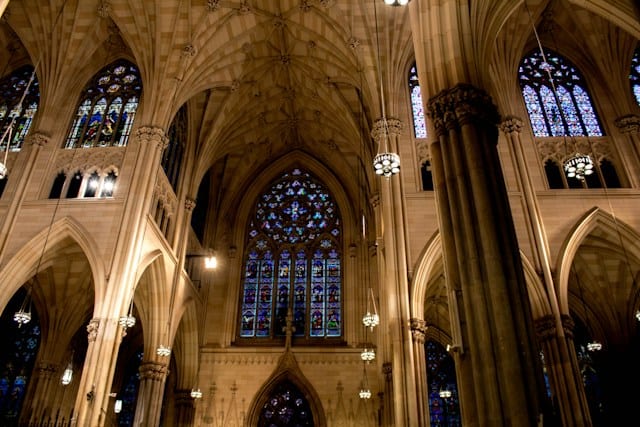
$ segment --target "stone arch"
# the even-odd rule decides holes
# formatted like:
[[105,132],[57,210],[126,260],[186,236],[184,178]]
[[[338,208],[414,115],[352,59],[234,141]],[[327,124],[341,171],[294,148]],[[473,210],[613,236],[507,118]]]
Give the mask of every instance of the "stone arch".
[[424,303],[427,297],[429,282],[437,268],[437,266],[442,260],[442,245],[440,232],[435,232],[425,247],[417,262],[417,266],[411,282],[410,291],[410,302],[411,318],[424,319]]
[[246,426],[257,426],[262,409],[274,390],[281,384],[288,382],[295,386],[304,396],[309,404],[313,417],[314,427],[326,427],[327,423],[321,401],[316,391],[300,370],[292,353],[286,352],[282,357],[277,368],[256,394],[249,408],[246,419]]
[[556,269],[557,273],[557,292],[560,309],[562,314],[569,314],[569,278],[575,257],[581,245],[595,230],[600,229],[607,236],[611,236],[611,243],[616,246],[625,248],[625,254],[640,259],[640,234],[633,228],[602,209],[595,207],[585,213],[576,223],[567,236],[559,252]]
[[[66,239],[70,239],[80,247],[88,262],[92,273],[92,280],[94,284],[95,299],[94,303],[96,312],[100,310],[100,304],[105,301],[106,281],[105,283],[106,270],[103,260],[100,255],[99,246],[88,231],[76,220],[68,216],[57,221],[47,228],[43,229],[14,254],[0,271],[1,276],[6,278],[4,285],[0,290],[0,307],[3,309],[17,289],[35,275],[41,253],[44,258],[51,254],[52,249]],[[43,246],[47,242],[44,253]]]
[[199,328],[196,300],[190,299],[180,308],[183,310],[180,322],[177,328],[176,335],[172,349],[177,367],[177,385],[178,389],[190,389],[198,385],[199,357]]

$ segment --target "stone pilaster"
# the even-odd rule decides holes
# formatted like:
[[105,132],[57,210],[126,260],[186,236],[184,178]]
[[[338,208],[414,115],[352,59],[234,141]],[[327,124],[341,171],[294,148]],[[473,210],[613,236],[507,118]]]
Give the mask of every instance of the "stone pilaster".
[[140,376],[140,382],[134,420],[134,425],[142,425],[150,427],[159,426],[160,417],[162,410],[162,403],[164,396],[164,392],[165,382],[168,375],[168,368],[167,364],[153,361],[144,361],[139,368]]
[[413,340],[414,366],[414,373],[416,388],[416,394],[418,401],[418,425],[423,426],[430,426],[428,395],[428,383],[426,367],[425,341],[427,329],[427,325],[424,319],[412,318],[410,321],[410,327]]

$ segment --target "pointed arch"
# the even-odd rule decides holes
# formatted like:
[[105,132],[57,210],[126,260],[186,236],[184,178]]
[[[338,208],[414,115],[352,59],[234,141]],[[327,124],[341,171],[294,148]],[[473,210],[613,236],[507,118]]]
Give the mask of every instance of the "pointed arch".
[[288,382],[297,388],[302,394],[309,404],[312,414],[314,427],[326,427],[327,423],[321,401],[316,391],[301,371],[293,354],[288,351],[281,357],[278,367],[257,393],[249,408],[246,420],[248,426],[257,426],[259,421],[261,412],[269,398],[279,385]]
[[199,362],[199,339],[200,331],[198,319],[196,300],[190,299],[180,307],[184,310],[180,319],[172,349],[174,355],[177,368],[177,387],[180,389],[190,389],[197,385],[198,380]]
[[92,273],[92,280],[94,284],[95,298],[94,307],[98,312],[104,300],[106,269],[97,243],[83,226],[73,218],[65,217],[53,223],[50,228],[43,229],[15,253],[0,272],[6,279],[0,291],[0,307],[4,308],[11,297],[26,281],[35,275],[39,260],[45,241],[47,246],[44,254],[45,258],[59,243],[68,238],[77,243],[86,257]]
[[558,256],[556,269],[558,278],[557,291],[561,314],[569,314],[569,279],[576,254],[584,240],[598,228],[602,229],[606,235],[613,236],[623,241],[614,243],[615,245],[624,247],[627,253],[640,258],[640,234],[629,225],[598,207],[594,207],[588,211],[576,223],[569,233],[560,250]]
[[442,242],[440,232],[435,232],[426,245],[424,250],[417,262],[417,266],[412,279],[410,288],[411,318],[425,319],[424,304],[426,300],[428,291],[428,285],[437,267],[442,261]]

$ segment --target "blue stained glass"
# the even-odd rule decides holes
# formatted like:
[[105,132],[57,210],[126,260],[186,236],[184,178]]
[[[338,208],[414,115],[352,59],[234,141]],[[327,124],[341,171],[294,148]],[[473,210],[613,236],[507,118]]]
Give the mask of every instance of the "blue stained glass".
[[[0,79],[0,135],[4,135],[8,127],[12,125],[12,138],[10,144],[10,149],[14,151],[19,151],[30,128],[34,115],[36,114],[39,102],[39,85],[32,66],[28,65],[15,70],[10,74]],[[33,74],[33,80],[29,86],[28,84]],[[27,91],[23,100],[22,97],[25,93],[26,89]],[[3,145],[0,149],[4,149]]]
[[[440,343],[430,340],[425,343],[426,360],[429,397],[429,412],[432,426],[453,427],[461,427],[461,422],[459,399],[455,371],[455,366],[452,358]],[[440,390],[447,390],[451,392],[451,396],[447,398],[440,397]]]
[[[245,261],[243,291],[241,297],[240,338],[274,338],[284,335],[287,314],[291,309],[295,329],[294,336],[306,339],[316,337],[340,337],[342,332],[341,315],[342,311],[341,290],[342,277],[339,234],[341,226],[336,205],[324,186],[306,172],[297,169],[292,172],[283,174],[259,196],[248,229],[249,244]],[[292,243],[297,245],[296,252],[291,252]]]
[[414,63],[409,72],[409,85],[412,108],[412,110],[415,138],[426,138],[427,134],[425,118],[422,101],[421,90],[418,80],[416,67]]
[[637,103],[640,107],[640,44],[636,49],[632,58],[631,68],[629,77],[633,93],[635,97]]
[[[81,103],[65,143],[65,148],[87,147],[124,146],[128,140],[135,116],[142,87],[140,83],[139,72],[135,66],[124,60],[119,60],[100,71],[87,85],[84,90]],[[86,108],[87,104],[94,106],[90,114]]]
[[[572,136],[601,136],[602,132],[597,115],[586,90],[586,85],[579,71],[567,60],[554,52],[545,50],[546,63],[541,54],[537,49],[523,59],[519,68],[519,80],[532,127],[535,137],[574,135]],[[555,87],[557,98],[552,91],[551,87]],[[560,108],[556,102],[560,101]]]

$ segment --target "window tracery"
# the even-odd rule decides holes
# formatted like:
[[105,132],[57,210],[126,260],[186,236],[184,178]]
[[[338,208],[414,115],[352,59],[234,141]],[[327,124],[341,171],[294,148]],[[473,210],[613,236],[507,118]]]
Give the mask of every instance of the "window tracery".
[[141,79],[137,67],[125,60],[119,60],[104,68],[98,73],[93,78],[85,88],[65,144],[65,148],[81,148],[116,146],[126,146],[131,130],[142,91]]
[[240,319],[240,337],[265,339],[284,336],[287,312],[291,310],[293,316],[294,336],[310,339],[340,337],[342,332],[342,299],[341,295],[342,267],[341,243],[342,239],[341,221],[337,207],[332,197],[322,184],[308,173],[297,168],[280,176],[258,198],[249,223],[244,267]]
[[50,199],[60,198],[64,194],[66,198],[107,198],[112,197],[115,189],[118,175],[117,169],[111,167],[104,170],[96,168],[91,169],[85,172],[78,170],[68,173],[62,171],[57,174],[53,182],[49,195]]

